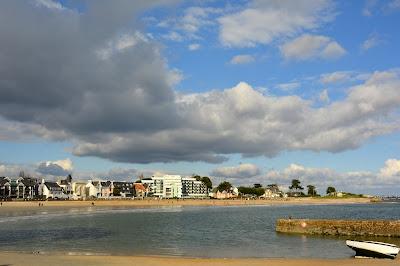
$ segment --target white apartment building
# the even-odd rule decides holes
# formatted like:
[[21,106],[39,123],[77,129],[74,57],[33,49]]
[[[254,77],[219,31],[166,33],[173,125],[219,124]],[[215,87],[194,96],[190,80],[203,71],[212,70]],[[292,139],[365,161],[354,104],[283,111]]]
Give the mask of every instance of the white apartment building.
[[196,180],[194,177],[185,177],[183,178],[182,179],[182,195],[185,199],[185,197],[190,198],[201,198],[208,197],[208,189],[206,185],[201,181]]
[[180,175],[166,175],[162,176],[153,176],[152,178],[153,182],[153,186],[152,190],[153,192],[153,196],[164,198],[182,198],[182,179]]

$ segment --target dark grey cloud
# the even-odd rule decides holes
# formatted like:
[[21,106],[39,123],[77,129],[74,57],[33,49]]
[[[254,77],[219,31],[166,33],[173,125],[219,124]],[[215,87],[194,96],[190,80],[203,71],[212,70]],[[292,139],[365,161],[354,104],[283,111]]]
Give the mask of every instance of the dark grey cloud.
[[65,176],[72,173],[71,172],[71,171],[67,169],[65,169],[61,166],[55,163],[48,163],[44,162],[39,164],[36,170],[39,174],[43,175],[60,176]]
[[[48,8],[33,1],[1,1],[0,6],[0,35],[2,40],[0,47],[0,114],[7,119],[22,122],[27,122],[41,125],[51,130],[62,129],[75,136],[84,138],[89,135],[106,132],[151,131],[176,126],[178,120],[174,103],[174,93],[168,84],[169,72],[157,46],[143,35],[138,34],[141,25],[134,20],[138,13],[155,4],[148,1],[120,1],[116,3],[108,1],[86,1],[86,11],[81,13],[75,10]],[[111,50],[109,57],[103,59],[99,54],[106,49]],[[132,39],[126,44],[126,36]]]

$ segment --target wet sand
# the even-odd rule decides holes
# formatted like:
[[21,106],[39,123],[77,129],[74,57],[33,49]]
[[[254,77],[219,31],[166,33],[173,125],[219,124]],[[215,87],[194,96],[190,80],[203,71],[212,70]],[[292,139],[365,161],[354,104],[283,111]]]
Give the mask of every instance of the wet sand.
[[[370,203],[372,199],[366,198],[290,198],[288,199],[258,199],[254,200],[234,199],[225,200],[203,199],[164,199],[160,200],[156,199],[147,199],[143,200],[137,199],[128,199],[124,200],[118,199],[112,200],[108,200],[64,201],[42,201],[43,207],[86,207],[91,206],[116,207],[129,207],[174,206],[224,206],[269,205],[291,205],[295,204],[302,205],[340,204],[351,204]],[[1,209],[18,208],[39,208],[39,201],[12,201],[10,202],[3,202],[0,208],[1,213]]]
[[222,259],[190,258],[153,257],[117,256],[94,256],[48,255],[38,255],[32,254],[0,252],[0,265],[11,265],[15,266],[24,265],[57,265],[61,266],[72,265],[80,266],[87,265],[130,265],[153,266],[198,266],[202,265],[219,266],[247,266],[245,265],[263,266],[326,266],[366,265],[364,266],[375,265],[379,265],[383,266],[390,265],[400,265],[400,259],[393,260],[383,259],[356,259],[352,258],[342,259],[282,259],[278,258],[264,259],[248,258],[240,259],[220,258]]

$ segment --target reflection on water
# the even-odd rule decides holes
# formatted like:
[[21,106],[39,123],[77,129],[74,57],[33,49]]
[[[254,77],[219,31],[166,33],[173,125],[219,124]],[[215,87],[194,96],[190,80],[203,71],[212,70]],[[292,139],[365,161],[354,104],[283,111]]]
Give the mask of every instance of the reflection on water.
[[[300,206],[254,206],[224,207],[166,207],[144,208],[109,208],[103,207],[15,210],[0,210],[0,250],[38,252],[63,252],[69,254],[94,254],[157,255],[204,257],[318,257],[327,258],[350,257],[354,253],[344,245],[345,237],[292,235],[275,232],[275,221],[279,218],[291,216],[297,218],[377,219],[400,219],[400,204],[384,204]],[[376,240],[400,244],[400,240],[396,238],[369,238],[357,237],[361,239]]]

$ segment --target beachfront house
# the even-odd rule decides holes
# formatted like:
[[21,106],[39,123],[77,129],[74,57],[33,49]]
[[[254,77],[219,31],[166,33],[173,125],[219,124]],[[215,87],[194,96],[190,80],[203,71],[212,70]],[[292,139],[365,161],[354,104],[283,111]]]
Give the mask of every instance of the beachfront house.
[[87,183],[88,182],[72,182],[71,186],[72,194],[72,198],[75,199],[84,199],[89,196],[87,195],[89,194],[88,191],[89,189],[86,187]]
[[12,178],[8,178],[10,177],[6,178],[10,181],[8,182],[9,192],[9,198],[17,198],[18,190],[18,179]]
[[47,199],[67,199],[68,197],[68,195],[66,195],[61,187],[55,182],[45,182],[43,179],[42,182],[40,186],[40,194]]
[[89,179],[86,185],[87,197],[92,197],[97,198],[102,193],[99,190],[97,183],[95,186],[94,181],[90,180]]
[[239,192],[237,188],[236,187],[232,187],[229,191],[223,190],[224,191],[220,191],[216,188],[215,187],[209,195],[211,198],[220,199],[226,199],[237,198],[239,194]]
[[135,183],[133,184],[134,192],[134,196],[138,198],[143,198],[147,196],[147,190],[144,184],[140,183]]
[[3,199],[10,197],[11,189],[10,183],[10,179],[6,177],[0,177],[0,198]]
[[265,190],[264,194],[259,197],[261,198],[277,198],[284,197],[284,193],[280,190],[277,184],[271,184],[266,187]]
[[25,178],[20,178],[16,180],[18,181],[17,188],[17,193],[16,198],[25,199],[31,199],[35,198],[38,194],[38,186],[37,179],[28,177],[23,177]]
[[25,177],[14,178],[6,177],[0,177],[0,198],[6,199],[4,198],[27,199],[33,199],[37,194],[37,180],[33,178]]
[[72,180],[72,179],[71,175],[68,175],[66,179],[63,179],[57,182],[58,185],[62,188],[63,192],[71,198],[73,197]]
[[102,198],[108,198],[113,195],[112,181],[95,181],[89,180],[87,184],[86,185],[87,190],[86,191],[87,193],[87,197]]

